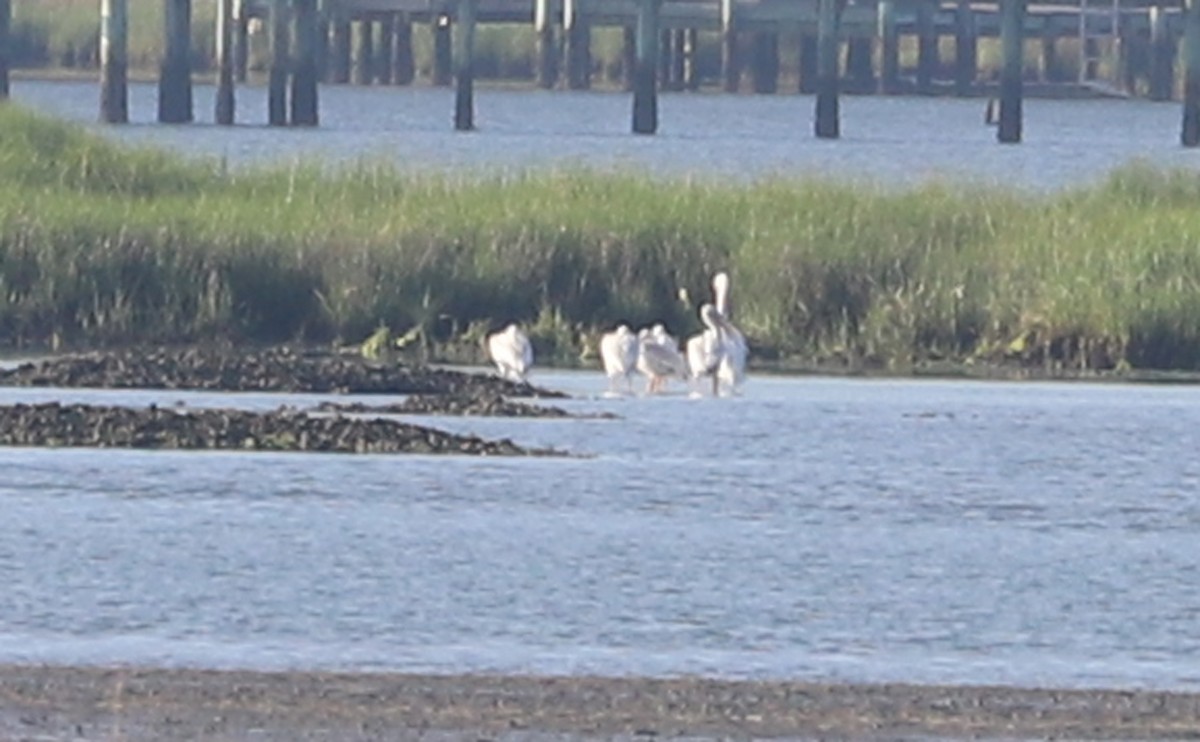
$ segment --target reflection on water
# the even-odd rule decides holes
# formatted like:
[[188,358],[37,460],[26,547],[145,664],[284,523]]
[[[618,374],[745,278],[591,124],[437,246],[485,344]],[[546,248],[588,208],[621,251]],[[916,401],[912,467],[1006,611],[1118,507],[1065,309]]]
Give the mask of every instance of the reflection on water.
[[[1200,664],[1200,464],[1194,456],[1200,424],[1200,389],[1173,387],[755,378],[738,400],[602,399],[599,373],[544,372],[539,382],[585,395],[567,406],[617,412],[621,420],[427,419],[443,427],[591,454],[572,460],[0,449],[0,661],[133,662],[211,666],[303,667],[724,676],[1199,688]],[[57,398],[125,403],[217,404],[259,408],[312,404],[318,396],[2,389],[0,402]]]
[[579,164],[652,173],[748,178],[818,174],[894,185],[939,178],[1046,189],[1093,182],[1115,168],[1137,159],[1164,166],[1198,167],[1200,153],[1179,147],[1180,104],[1130,100],[1027,100],[1023,145],[997,145],[994,127],[983,125],[983,99],[864,96],[843,97],[841,140],[817,140],[812,136],[813,97],[796,95],[743,96],[669,93],[660,97],[661,133],[650,138],[630,134],[631,97],[623,93],[499,90],[477,91],[477,132],[457,133],[452,130],[453,89],[323,86],[322,121],[318,130],[265,128],[266,95],[261,86],[239,89],[238,128],[212,126],[214,89],[204,84],[196,87],[197,126],[155,125],[157,88],[153,83],[130,85],[131,126],[97,126],[99,86],[85,82],[14,82],[14,100],[71,120],[87,123],[123,141],[157,145],[190,154],[222,157],[229,163],[266,162],[391,160],[405,167],[453,171],[510,170]]

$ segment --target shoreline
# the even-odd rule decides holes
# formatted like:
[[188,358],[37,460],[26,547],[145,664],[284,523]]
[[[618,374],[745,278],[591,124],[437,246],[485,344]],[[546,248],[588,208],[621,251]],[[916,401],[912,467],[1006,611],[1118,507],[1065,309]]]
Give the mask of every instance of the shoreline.
[[702,678],[593,677],[405,674],[389,672],[256,671],[0,664],[0,737],[38,739],[221,739],[225,740],[374,739],[422,739],[432,733],[445,740],[525,742],[619,737],[643,739],[777,738],[906,739],[1195,739],[1200,732],[1200,692],[1031,688],[962,685],[862,684],[798,681],[737,681]]

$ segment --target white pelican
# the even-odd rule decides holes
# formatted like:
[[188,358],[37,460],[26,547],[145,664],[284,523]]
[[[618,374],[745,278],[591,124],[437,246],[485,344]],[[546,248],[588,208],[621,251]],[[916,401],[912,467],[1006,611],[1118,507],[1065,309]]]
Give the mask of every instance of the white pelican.
[[639,349],[637,363],[637,370],[648,377],[647,393],[652,394],[662,391],[669,377],[676,376],[686,380],[687,376],[686,362],[679,350],[677,341],[669,335],[661,324],[656,324],[652,329],[643,328],[638,334]]
[[717,380],[730,388],[731,393],[736,391],[745,378],[745,366],[748,353],[748,346],[744,336],[732,322],[729,300],[730,280],[727,272],[721,271],[714,275],[712,282],[715,309],[720,316],[724,352],[717,371]]
[[720,315],[713,304],[706,303],[701,307],[700,317],[706,329],[690,338],[686,344],[686,355],[691,379],[695,381],[705,377],[712,377],[713,397],[718,396],[719,388],[718,370],[725,356],[726,344]]
[[509,324],[503,331],[490,335],[487,339],[487,348],[490,358],[496,365],[501,377],[523,382],[533,362],[532,346],[526,334],[515,324]]
[[615,393],[618,381],[623,378],[627,392],[632,392],[632,374],[636,369],[639,353],[639,345],[638,338],[627,325],[621,324],[617,329],[603,335],[599,344],[599,350],[605,373],[609,381],[609,391]]

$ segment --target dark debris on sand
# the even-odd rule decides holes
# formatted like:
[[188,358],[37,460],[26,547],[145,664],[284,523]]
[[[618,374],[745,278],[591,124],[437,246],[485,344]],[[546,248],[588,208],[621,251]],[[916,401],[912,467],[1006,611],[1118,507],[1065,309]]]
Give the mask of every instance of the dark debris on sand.
[[224,409],[181,409],[152,406],[145,409],[74,404],[51,403],[0,406],[0,446],[143,448],[148,449],[204,449],[370,453],[458,454],[492,456],[566,455],[554,450],[524,448],[507,439],[496,441],[454,434],[393,420],[307,414],[286,408],[266,413]]
[[488,375],[372,361],[357,356],[282,348],[248,351],[205,348],[130,350],[65,356],[0,371],[0,385],[107,388],[153,388],[191,390],[367,394],[452,394],[470,397],[482,395],[519,397],[564,398],[565,394]]

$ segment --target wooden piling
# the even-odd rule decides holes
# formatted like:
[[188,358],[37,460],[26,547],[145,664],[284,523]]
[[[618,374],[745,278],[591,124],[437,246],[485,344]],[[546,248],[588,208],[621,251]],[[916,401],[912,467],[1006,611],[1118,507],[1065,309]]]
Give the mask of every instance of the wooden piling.
[[350,82],[352,69],[352,26],[348,17],[339,12],[332,22],[329,78],[332,83],[345,84]]
[[918,0],[916,9],[917,15],[918,53],[916,75],[917,92],[924,94],[932,93],[933,78],[939,62],[938,38],[934,19],[935,7],[931,0]]
[[818,30],[817,91],[816,98],[815,135],[820,138],[838,138],[840,134],[838,53],[839,49],[839,23],[843,0],[819,0],[818,19]]
[[101,82],[100,119],[104,123],[123,124],[128,122],[127,51],[128,47],[128,15],[127,0],[101,0],[100,78]]
[[330,42],[331,20],[330,15],[326,10],[327,1],[319,0],[317,10],[317,18],[315,24],[315,44],[314,53],[317,70],[317,74],[319,82],[328,82],[330,74]]
[[557,62],[558,52],[555,36],[555,26],[554,19],[556,7],[554,0],[535,0],[534,24],[536,51],[536,85],[543,89],[553,89],[557,81]]
[[296,43],[296,53],[292,71],[291,100],[291,124],[297,126],[317,126],[319,121],[317,44],[318,12],[316,0],[293,0],[294,14],[294,36]]
[[799,50],[798,91],[802,94],[816,94],[818,87],[818,38],[810,34],[802,34],[799,41]]
[[1025,0],[1000,0],[1001,20],[1002,67],[1000,85],[1000,112],[997,136],[1000,143],[1020,143],[1022,135],[1022,109],[1023,87],[1022,81],[1024,26],[1026,5]]
[[393,78],[394,83],[398,85],[410,85],[414,81],[415,73],[415,67],[412,37],[412,22],[407,13],[397,15],[394,31],[394,54],[393,61],[394,65]]
[[634,88],[635,75],[637,57],[636,50],[637,45],[636,38],[636,26],[624,26],[623,31],[622,60],[622,81],[624,91],[631,92]]
[[358,21],[355,37],[354,59],[353,63],[354,71],[353,80],[356,85],[370,85],[376,78],[376,65],[374,45],[374,24],[370,18],[364,17]]
[[215,122],[220,125],[232,125],[235,120],[235,65],[233,45],[234,33],[233,0],[218,0],[215,37],[217,70],[217,87],[215,105]]
[[684,63],[683,80],[685,89],[689,91],[697,91],[700,86],[700,78],[698,69],[699,33],[694,27],[684,30],[684,45],[683,49]]
[[1181,144],[1186,147],[1195,147],[1200,145],[1200,4],[1200,0],[1184,0],[1184,23],[1183,46],[1184,65],[1183,118],[1181,136]]
[[469,131],[474,128],[473,79],[474,63],[473,59],[476,10],[477,0],[458,0],[458,23],[454,35],[454,62],[456,70],[455,127],[456,131]]
[[290,58],[287,0],[272,0],[269,7],[268,27],[270,54],[268,82],[268,124],[272,126],[286,126],[288,122],[287,87]]
[[899,38],[897,29],[895,0],[879,0],[877,8],[877,30],[880,46],[880,64],[879,93],[892,94],[899,92]]
[[854,91],[863,93],[874,92],[876,85],[872,58],[873,54],[872,38],[867,37],[854,37],[847,40],[846,67],[846,76]]
[[1174,65],[1176,54],[1175,42],[1167,24],[1167,16],[1163,5],[1154,5],[1149,8],[1150,40],[1150,63],[1148,97],[1155,101],[1166,101],[1172,97],[1174,86]]
[[395,45],[395,13],[385,13],[380,16],[379,22],[379,44],[377,58],[377,81],[383,85],[391,85],[393,81]]
[[160,64],[158,110],[158,122],[163,123],[186,123],[194,120],[190,63],[191,11],[191,0],[165,0],[164,20],[165,42],[164,56]]
[[738,52],[738,39],[733,0],[721,0],[721,37],[722,89],[728,93],[734,93],[738,91],[741,75],[740,60]]
[[660,29],[659,36],[659,51],[657,63],[657,74],[659,90],[669,90],[671,86],[672,32],[668,29]]
[[9,79],[10,71],[11,15],[11,7],[10,0],[0,0],[0,101],[8,99],[10,94],[10,83]]
[[978,72],[978,45],[977,26],[974,11],[969,0],[958,0],[955,15],[955,72],[954,76],[956,95],[965,96],[972,92]]
[[234,76],[235,81],[244,84],[247,80],[249,61],[249,35],[248,31],[249,21],[247,6],[249,0],[235,0],[234,5],[233,44]]
[[1042,70],[1041,79],[1046,82],[1060,82],[1064,80],[1062,69],[1058,54],[1057,42],[1058,38],[1053,28],[1048,23],[1043,32],[1041,42]]
[[685,29],[681,28],[672,29],[670,89],[674,91],[682,91],[685,86],[686,52]]
[[753,38],[753,54],[752,71],[753,89],[755,93],[764,94],[776,93],[778,86],[779,67],[778,58],[778,34],[773,32],[756,32]]
[[590,42],[590,24],[585,15],[584,0],[564,0],[563,11],[563,23],[564,27],[567,81],[568,88],[574,90],[586,89],[590,87],[591,67]]
[[635,134],[652,134],[656,132],[658,120],[657,105],[657,82],[656,78],[659,38],[659,13],[662,0],[637,0],[636,53],[632,129]]
[[450,16],[446,14],[439,14],[434,21],[433,33],[434,37],[434,53],[433,58],[432,81],[435,86],[445,87],[450,85],[453,76],[452,69],[453,62],[452,55],[451,30],[452,25]]

